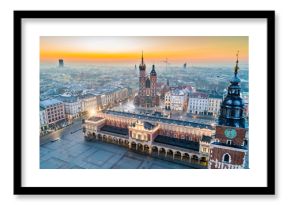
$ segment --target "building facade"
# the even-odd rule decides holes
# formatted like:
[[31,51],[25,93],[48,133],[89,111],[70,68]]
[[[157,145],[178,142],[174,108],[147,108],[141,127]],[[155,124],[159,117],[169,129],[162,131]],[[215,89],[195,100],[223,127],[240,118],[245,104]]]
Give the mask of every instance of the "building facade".
[[221,108],[220,113],[218,120],[218,124],[216,127],[216,134],[214,139],[210,145],[210,152],[209,169],[239,169],[248,168],[248,130],[246,124],[244,113],[244,102],[240,94],[241,90],[240,81],[238,74],[239,67],[238,66],[238,57],[237,59],[235,69],[234,76],[229,85],[226,96],[221,104]]
[[115,99],[116,103],[122,102],[123,101],[127,99],[128,99],[129,95],[128,88],[118,88],[115,93],[116,97],[115,96],[116,100]]
[[187,109],[188,99],[188,93],[181,89],[171,89],[170,91],[165,94],[165,108],[166,110],[179,111],[184,111]]
[[129,98],[129,89],[127,88],[122,87],[118,87],[109,90],[105,92],[101,95],[100,94],[100,99],[102,106],[104,109],[118,104],[119,103]]
[[207,114],[208,108],[209,106],[208,95],[204,93],[198,92],[194,92],[189,94],[188,110],[188,113],[191,113],[197,115],[202,115]]
[[84,136],[87,140],[100,140],[125,146],[129,149],[136,150],[171,160],[178,160],[184,163],[193,164],[198,168],[207,168],[207,164],[209,159],[209,141],[214,133],[215,132],[214,127],[207,125],[164,118],[114,111],[107,111],[103,113],[99,113],[94,117],[86,120],[83,128]]
[[60,97],[56,98],[64,103],[65,113],[65,115],[67,120],[72,120],[80,116],[81,112],[81,108],[82,104],[80,99],[78,97],[74,96],[58,96]]
[[189,96],[187,112],[194,115],[205,115],[218,116],[220,110],[220,106],[222,101],[222,96],[212,95],[211,94],[209,95],[205,93],[199,92],[192,92],[194,93],[190,93]]
[[165,93],[164,100],[165,111],[166,110],[170,110],[171,95],[170,90],[169,91]]
[[208,104],[207,114],[216,117],[219,115],[220,108],[222,101],[222,96],[213,95],[209,95]]
[[81,112],[85,112],[89,114],[90,115],[95,114],[95,113],[97,110],[97,99],[95,95],[89,93],[87,94],[86,94],[80,97],[81,101]]
[[40,101],[40,105],[45,111],[46,118],[48,126],[52,125],[60,121],[65,120],[65,113],[64,106],[63,102],[60,101],[56,99],[47,99],[49,100]]
[[45,110],[46,109],[40,106],[40,115],[39,113],[40,121],[40,131],[41,133],[47,130],[48,126],[48,122],[47,117]]
[[63,59],[59,59],[59,66],[60,68],[64,67],[64,60]]
[[148,108],[159,106],[159,97],[157,94],[157,74],[155,70],[155,66],[153,65],[149,77],[146,73],[146,66],[144,62],[143,55],[143,51],[142,53],[141,63],[139,66],[139,90],[137,96],[135,96],[134,103],[135,105]]

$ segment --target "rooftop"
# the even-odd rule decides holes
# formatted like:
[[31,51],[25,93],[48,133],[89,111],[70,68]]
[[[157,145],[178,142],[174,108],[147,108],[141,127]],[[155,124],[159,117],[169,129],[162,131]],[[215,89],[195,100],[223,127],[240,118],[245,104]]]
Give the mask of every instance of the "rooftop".
[[208,98],[208,94],[200,92],[192,92],[194,93],[190,93],[189,96],[191,98]]
[[154,125],[149,122],[144,122],[144,128],[150,130],[151,130],[156,126]]
[[185,94],[185,92],[183,90],[179,89],[175,89],[170,91],[171,93],[171,95],[180,96],[184,96]]
[[177,125],[184,126],[194,127],[207,129],[214,130],[214,127],[210,125],[186,121],[172,119],[160,117],[143,115],[139,114],[130,113],[126,112],[122,112],[116,111],[108,110],[104,112],[107,114],[109,114],[116,115],[131,118],[140,119],[146,121],[158,122]]
[[57,99],[63,102],[70,103],[77,102],[78,100],[79,99],[75,96],[60,96],[58,97],[57,98]]
[[63,103],[62,102],[56,99],[49,99],[41,101],[40,102],[40,106],[44,108],[46,108],[53,105],[59,104]]
[[224,97],[222,95],[214,94],[209,94],[209,98],[213,98],[222,99]]
[[154,140],[154,142],[170,145],[183,148],[192,150],[197,151],[199,151],[199,142],[190,141],[188,140],[175,138],[162,135],[158,135]]
[[128,136],[128,129],[126,128],[115,127],[115,126],[104,125],[101,129],[101,131],[103,131],[117,134],[125,136]]
[[109,87],[101,88],[95,91],[96,93],[104,95],[105,94],[111,94],[118,91],[125,89],[129,89],[128,88],[121,86],[107,86]]
[[80,96],[78,96],[82,99],[86,99],[94,97],[96,97],[94,94],[88,93]]
[[210,136],[203,136],[201,140],[201,141],[210,143],[212,139]]
[[92,116],[94,117],[91,117],[87,120],[91,121],[95,121],[95,122],[100,120],[105,118],[98,117]]
[[229,145],[225,143],[218,142],[214,142],[211,144],[217,145],[221,145],[231,147],[240,149],[245,150],[247,150],[247,146],[243,146],[235,145],[231,144],[233,145]]
[[136,124],[143,125],[144,127],[144,129],[149,130],[153,130],[155,127],[155,125],[149,122],[145,122],[147,121],[143,122],[138,121],[132,124],[133,127],[136,127]]

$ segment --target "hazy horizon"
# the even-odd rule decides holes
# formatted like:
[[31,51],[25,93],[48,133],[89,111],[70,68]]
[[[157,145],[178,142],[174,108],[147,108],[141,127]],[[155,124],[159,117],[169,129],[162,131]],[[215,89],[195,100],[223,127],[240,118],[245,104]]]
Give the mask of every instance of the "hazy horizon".
[[248,64],[248,36],[145,36],[137,36],[85,37],[53,36],[42,36],[40,39],[40,59],[41,63],[57,63],[58,59],[64,59],[65,63],[71,63],[110,64],[115,64],[140,65],[142,52],[143,50],[145,63],[149,66],[153,64],[164,64],[167,60],[169,65],[177,65],[185,63],[190,64],[234,64],[236,59],[236,54],[239,49],[239,59],[241,64]]

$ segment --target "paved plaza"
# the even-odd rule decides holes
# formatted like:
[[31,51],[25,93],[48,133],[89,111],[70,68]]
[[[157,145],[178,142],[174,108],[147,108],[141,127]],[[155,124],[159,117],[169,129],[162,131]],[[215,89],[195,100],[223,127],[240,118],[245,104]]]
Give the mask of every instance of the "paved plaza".
[[[166,161],[149,156],[133,152],[124,147],[99,141],[88,142],[84,140],[80,121],[77,121],[72,125],[62,130],[53,133],[40,141],[40,168],[43,169],[185,169],[192,168],[177,163]],[[57,138],[60,137],[60,140],[52,142],[50,138]]]

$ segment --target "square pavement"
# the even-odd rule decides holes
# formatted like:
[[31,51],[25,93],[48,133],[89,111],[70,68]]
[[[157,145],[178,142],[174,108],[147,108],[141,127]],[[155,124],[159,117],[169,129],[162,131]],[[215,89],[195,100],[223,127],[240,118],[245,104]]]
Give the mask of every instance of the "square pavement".
[[40,145],[40,168],[43,169],[188,169],[189,167],[155,158],[145,155],[133,152],[124,147],[99,141],[95,141],[89,142],[84,140],[83,134],[81,129],[72,133],[70,129],[66,134],[61,137],[61,140],[52,142],[49,141]]

